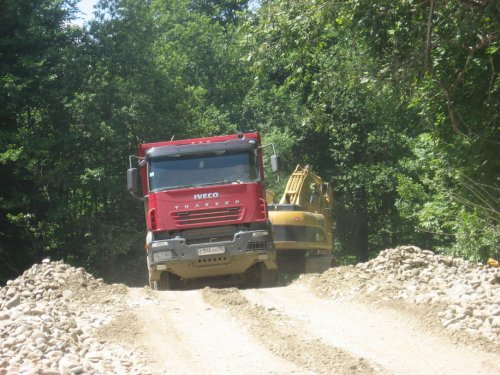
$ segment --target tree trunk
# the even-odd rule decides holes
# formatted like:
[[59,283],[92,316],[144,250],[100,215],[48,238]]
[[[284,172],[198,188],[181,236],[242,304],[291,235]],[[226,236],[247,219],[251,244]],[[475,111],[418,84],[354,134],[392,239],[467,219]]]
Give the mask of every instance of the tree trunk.
[[369,232],[368,217],[367,207],[366,192],[364,188],[362,188],[358,195],[356,213],[356,219],[354,224],[356,227],[357,236],[354,240],[355,246],[355,253],[357,257],[358,262],[364,262],[368,260],[369,252],[369,245],[368,236]]

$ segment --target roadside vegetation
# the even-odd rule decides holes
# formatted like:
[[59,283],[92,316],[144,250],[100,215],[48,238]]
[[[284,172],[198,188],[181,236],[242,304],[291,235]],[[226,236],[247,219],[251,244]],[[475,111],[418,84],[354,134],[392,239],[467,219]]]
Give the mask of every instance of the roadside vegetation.
[[282,159],[283,170],[279,181],[269,173],[268,186],[278,193],[297,163],[310,164],[335,189],[335,251],[340,260],[363,261],[376,256],[381,249],[407,244],[476,261],[499,257],[500,167],[500,45],[499,38],[500,4],[493,0],[351,0],[274,0],[100,0],[93,20],[82,28],[71,22],[76,14],[76,0],[4,0],[0,10],[0,284],[44,258],[61,259],[107,279],[143,283],[145,264],[143,246],[144,229],[142,205],[127,195],[125,177],[129,155],[136,153],[136,145],[141,142],[259,130],[267,142],[273,142]]

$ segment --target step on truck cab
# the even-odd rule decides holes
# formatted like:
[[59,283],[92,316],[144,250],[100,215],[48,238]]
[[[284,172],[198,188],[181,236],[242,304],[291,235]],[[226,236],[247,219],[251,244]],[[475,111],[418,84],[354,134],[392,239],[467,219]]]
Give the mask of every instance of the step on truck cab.
[[[277,271],[276,255],[266,203],[264,185],[263,154],[259,133],[240,133],[231,135],[138,144],[138,156],[131,156],[127,177],[128,191],[139,197],[138,180],[143,188],[139,198],[143,200],[147,227],[146,246],[150,286],[154,289],[165,290],[177,287],[218,282],[231,283],[255,281],[258,286],[275,286]],[[273,155],[270,160],[274,172],[278,169],[277,156]]]

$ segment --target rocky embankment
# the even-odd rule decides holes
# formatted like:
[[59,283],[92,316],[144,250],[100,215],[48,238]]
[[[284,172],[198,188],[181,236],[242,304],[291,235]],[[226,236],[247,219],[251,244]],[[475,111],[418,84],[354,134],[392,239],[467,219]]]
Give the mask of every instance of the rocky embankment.
[[426,304],[440,306],[438,316],[443,326],[451,330],[465,332],[474,336],[479,336],[495,343],[500,342],[500,269],[482,264],[471,263],[460,258],[437,255],[430,251],[411,246],[402,246],[392,249],[383,250],[375,259],[352,266],[333,268],[320,275],[309,277],[309,281],[316,293],[323,297],[348,300],[353,299],[377,302],[381,301],[398,300],[417,305]]
[[75,268],[60,262],[51,262],[47,260],[40,264],[36,264],[15,280],[8,281],[6,286],[0,289],[0,374],[43,374],[47,375],[70,374],[148,374],[136,354],[100,341],[96,338],[95,331],[108,323],[112,315],[126,308],[122,300],[127,288],[123,285],[107,285],[102,280],[94,278],[81,268]]

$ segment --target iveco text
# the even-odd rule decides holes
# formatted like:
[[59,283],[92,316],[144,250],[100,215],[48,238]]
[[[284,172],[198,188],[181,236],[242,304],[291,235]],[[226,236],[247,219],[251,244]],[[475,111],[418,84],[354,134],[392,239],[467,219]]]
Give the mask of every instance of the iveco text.
[[195,200],[206,199],[217,198],[219,197],[219,193],[217,192],[210,192],[212,193],[208,193],[194,194],[194,198]]

